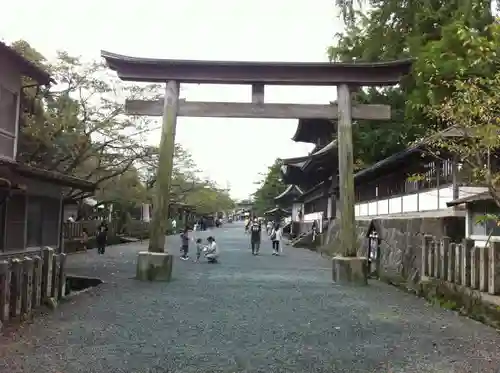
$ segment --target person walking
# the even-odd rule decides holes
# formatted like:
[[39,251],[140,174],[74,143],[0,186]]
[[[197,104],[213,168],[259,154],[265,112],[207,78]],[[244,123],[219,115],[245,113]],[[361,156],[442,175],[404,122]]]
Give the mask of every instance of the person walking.
[[277,256],[279,255],[282,249],[281,250],[282,229],[279,222],[277,220],[273,225],[272,230],[270,236],[272,243],[273,254],[271,255]]
[[245,234],[248,233],[250,224],[250,219],[246,218],[245,217],[244,224]]
[[189,247],[189,241],[190,241],[188,228],[186,227],[181,234],[181,254],[182,252],[181,259],[183,260],[187,260],[189,259],[188,255]]
[[252,255],[258,255],[259,253],[261,241],[261,236],[262,228],[260,223],[256,217],[254,217],[252,223],[250,223],[250,228],[249,226],[250,233]]
[[266,226],[266,231],[268,235],[271,235],[273,226],[273,222],[270,220],[268,220]]
[[103,220],[99,226],[98,229],[96,236],[96,241],[98,252],[98,254],[102,255],[105,253],[105,249],[107,241],[108,228],[107,224],[105,220]]

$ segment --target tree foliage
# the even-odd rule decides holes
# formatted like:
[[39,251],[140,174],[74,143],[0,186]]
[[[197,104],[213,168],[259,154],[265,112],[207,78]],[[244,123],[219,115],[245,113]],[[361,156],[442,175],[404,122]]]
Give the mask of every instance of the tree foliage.
[[[151,191],[158,164],[158,148],[147,143],[147,135],[159,127],[146,117],[125,115],[124,98],[141,99],[157,96],[158,85],[135,85],[125,84],[113,75],[102,63],[93,61],[88,62],[62,51],[58,52],[55,61],[49,61],[25,41],[13,42],[12,47],[29,60],[50,72],[56,83],[51,87],[39,89],[29,88],[23,91],[23,104],[18,151],[18,161],[48,170],[70,175],[95,182],[98,187],[96,195],[101,204],[112,203],[124,211],[151,202]],[[199,176],[199,171],[189,152],[177,143],[175,150],[171,199],[180,202],[193,203],[204,213],[230,208],[233,203],[227,191],[219,189],[211,180],[202,180]],[[87,196],[78,190],[66,190],[66,197],[77,198]]]
[[[429,129],[433,132],[432,143],[437,150],[455,154],[470,172],[468,176],[474,181],[487,185],[496,203],[500,206],[500,164],[499,160],[500,138],[500,75],[498,68],[500,61],[500,27],[497,22],[484,29],[475,29],[462,20],[458,20],[444,29],[442,39],[429,44],[425,50],[425,60],[420,61],[416,68],[419,79],[425,80],[432,103],[425,108],[427,116],[439,124],[437,129]],[[444,127],[453,127],[458,136],[449,136],[437,130]],[[447,45],[463,45],[463,50],[459,53],[448,49]],[[455,76],[445,75],[450,70],[454,72]]]
[[[145,136],[152,126],[146,117],[132,117],[125,115],[123,102],[118,95],[140,98],[152,87],[140,88],[133,86],[126,86],[108,74],[103,65],[95,62],[85,62],[64,52],[58,52],[56,60],[50,63],[24,41],[13,43],[14,48],[49,71],[57,84],[39,91],[33,89],[24,91],[24,106],[29,105],[32,110],[24,110],[21,120],[18,153],[18,161],[48,170],[70,175],[95,182],[102,189],[115,184],[106,182],[132,169],[134,164],[148,155],[149,149],[145,145]],[[75,190],[67,190],[67,197],[81,197],[81,193]]]
[[281,159],[276,159],[272,166],[268,167],[268,171],[262,174],[263,178],[259,183],[259,187],[253,195],[254,197],[254,210],[257,215],[261,216],[266,211],[275,207],[276,205],[274,198],[283,192],[286,188],[281,175],[281,167],[282,163]]
[[[192,157],[191,153],[185,149],[179,144],[175,144],[171,191],[170,192],[171,200],[196,206],[196,212],[201,215],[209,214],[219,211],[224,211],[233,208],[234,202],[230,196],[229,191],[218,187],[214,181],[207,179],[201,177],[198,167]],[[151,156],[144,160],[145,168],[143,177],[150,192],[156,181],[156,170],[158,166],[158,148],[152,147]],[[151,194],[149,196],[151,201]]]
[[[443,50],[447,50],[447,56],[441,60],[435,59],[436,68],[426,66],[437,75],[431,76],[420,65],[396,87],[380,89],[364,89],[357,93],[355,100],[364,103],[379,103],[390,104],[392,108],[392,119],[388,121],[358,121],[354,131],[355,160],[358,167],[364,167],[384,158],[408,145],[426,134],[430,120],[424,109],[444,96],[437,84],[431,92],[427,83],[432,79],[436,82],[455,78],[464,61],[454,61],[450,58],[453,54],[462,55],[466,48],[462,45],[453,43],[451,39],[444,37],[449,27],[459,20],[468,27],[480,30],[492,23],[491,1],[450,1],[440,0],[434,1],[372,0],[367,2],[337,1],[346,22],[346,30],[336,35],[334,45],[327,49],[331,61],[386,61],[413,57],[424,65],[430,45],[441,44]],[[362,11],[354,11],[354,5],[363,5]]]

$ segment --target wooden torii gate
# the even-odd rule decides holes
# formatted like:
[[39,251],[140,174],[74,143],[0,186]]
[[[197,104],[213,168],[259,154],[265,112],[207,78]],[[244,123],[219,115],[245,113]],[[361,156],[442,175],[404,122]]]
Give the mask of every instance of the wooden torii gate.
[[[334,264],[334,279],[339,281],[346,276],[353,281],[357,281],[356,271],[365,265],[361,257],[353,264],[347,261],[356,256],[356,243],[352,129],[352,119],[390,120],[390,107],[385,105],[351,105],[351,90],[364,86],[384,86],[395,85],[411,70],[412,60],[371,63],[311,63],[253,62],[179,60],[140,58],[100,51],[108,66],[124,81],[166,83],[164,99],[155,101],[127,100],[126,107],[127,114],[163,117],[159,164],[157,172],[157,190],[151,226],[149,252],[164,253],[166,223],[177,116],[204,117],[294,119],[304,118],[317,119],[337,119],[340,196],[340,243],[344,256],[338,264]],[[264,103],[265,85],[324,86],[337,86],[337,104],[323,105],[272,103]],[[247,103],[223,102],[193,102],[179,99],[179,88],[181,83],[210,84],[252,85],[252,101]]]

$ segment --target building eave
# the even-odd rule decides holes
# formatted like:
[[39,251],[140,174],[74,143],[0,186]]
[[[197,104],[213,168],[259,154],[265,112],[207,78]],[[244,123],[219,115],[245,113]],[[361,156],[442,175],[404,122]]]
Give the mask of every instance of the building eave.
[[293,193],[295,190],[297,195],[301,195],[303,193],[301,189],[296,185],[294,184],[292,184],[288,186],[286,190],[274,198],[275,201],[278,201],[288,196],[293,194]]
[[54,82],[49,73],[24,57],[11,47],[0,41],[0,54],[5,55],[13,64],[19,70],[22,75],[32,79],[41,85],[48,85]]
[[360,182],[364,180],[375,176],[389,169],[393,169],[398,165],[404,163],[416,154],[423,154],[427,148],[431,145],[433,140],[440,137],[463,137],[467,135],[459,129],[452,126],[429,137],[425,138],[404,150],[400,151],[356,173],[354,177],[356,182]]
[[0,164],[7,167],[19,175],[26,177],[44,181],[65,187],[69,187],[80,190],[84,192],[94,192],[98,186],[95,183],[75,177],[62,174],[58,172],[50,171],[34,167],[18,162],[1,159]]
[[316,143],[318,136],[324,134],[325,136],[330,132],[333,134],[336,130],[336,121],[325,119],[311,119],[303,118],[298,120],[297,128],[295,133],[292,138],[293,142]]
[[[312,166],[313,166],[319,161],[326,159],[330,162],[332,160],[330,158],[333,154],[333,161],[337,159],[338,144],[337,139],[335,139],[322,148],[312,154],[311,155],[306,162],[302,165],[301,169],[305,172]],[[338,164],[336,166],[338,169]]]
[[447,203],[447,207],[452,207],[463,204],[469,204],[481,201],[493,201],[493,197],[491,195],[489,191],[485,192],[484,192],[456,199]]

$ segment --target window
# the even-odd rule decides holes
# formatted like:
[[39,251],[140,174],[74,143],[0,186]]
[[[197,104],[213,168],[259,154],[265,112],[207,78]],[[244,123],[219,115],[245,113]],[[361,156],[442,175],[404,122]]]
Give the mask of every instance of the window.
[[18,98],[17,94],[12,92],[1,86],[0,87],[0,154],[13,159],[15,155],[14,152],[16,137],[17,114]]
[[481,218],[488,214],[500,216],[500,210],[495,206],[486,206],[482,205],[475,208],[471,215],[472,219],[471,224],[471,234],[474,235],[488,236],[492,232],[492,236],[500,236],[500,228],[495,220],[487,220],[483,222],[478,222],[478,219],[482,220]]
[[42,246],[42,226],[43,222],[42,205],[42,199],[34,197],[29,197],[28,200],[27,223],[27,247],[33,247]]
[[7,202],[5,241],[5,250],[21,250],[25,248],[25,232],[26,222],[25,218],[26,208],[26,196],[22,194],[13,194]]
[[17,94],[8,90],[0,85],[0,128],[6,132],[15,136],[16,131],[17,115]]

